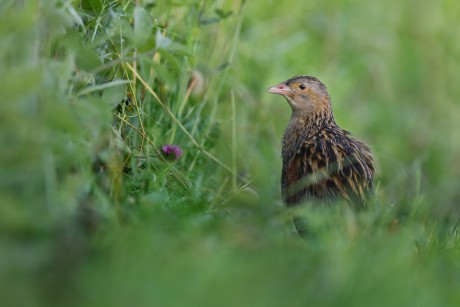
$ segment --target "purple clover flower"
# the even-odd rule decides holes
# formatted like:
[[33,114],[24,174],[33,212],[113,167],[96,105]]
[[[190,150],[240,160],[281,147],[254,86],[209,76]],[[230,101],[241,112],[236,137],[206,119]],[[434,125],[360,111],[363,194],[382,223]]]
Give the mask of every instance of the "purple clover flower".
[[177,145],[173,145],[167,144],[163,146],[162,149],[164,153],[167,157],[173,157],[174,154],[174,160],[178,160],[181,156],[182,155],[182,151],[180,147]]

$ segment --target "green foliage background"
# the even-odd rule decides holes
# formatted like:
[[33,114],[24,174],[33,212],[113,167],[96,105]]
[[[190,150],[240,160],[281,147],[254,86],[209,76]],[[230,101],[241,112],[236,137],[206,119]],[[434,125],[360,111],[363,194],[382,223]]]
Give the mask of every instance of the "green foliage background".
[[[383,306],[456,306],[460,304],[459,181],[459,106],[460,46],[459,35],[460,5],[458,1],[335,1],[143,0],[79,0],[22,1],[5,0],[0,3],[0,147],[0,305],[5,306],[127,306],[236,306],[324,305]],[[354,213],[341,204],[330,208],[304,208],[300,210],[311,226],[315,236],[302,241],[293,232],[289,213],[280,204],[280,139],[291,110],[281,98],[265,94],[266,87],[285,80],[295,74],[315,75],[328,86],[338,124],[371,144],[377,163],[376,196],[367,213]],[[161,153],[162,144],[178,144],[185,154],[178,160],[170,160]]]

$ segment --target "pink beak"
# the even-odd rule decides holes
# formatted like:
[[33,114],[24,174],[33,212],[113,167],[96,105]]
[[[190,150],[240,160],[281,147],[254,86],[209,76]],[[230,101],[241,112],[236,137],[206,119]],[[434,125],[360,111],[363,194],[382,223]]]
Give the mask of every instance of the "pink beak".
[[267,92],[269,93],[283,95],[283,96],[291,92],[291,89],[283,83],[280,83],[280,84],[273,86],[269,88],[268,88]]

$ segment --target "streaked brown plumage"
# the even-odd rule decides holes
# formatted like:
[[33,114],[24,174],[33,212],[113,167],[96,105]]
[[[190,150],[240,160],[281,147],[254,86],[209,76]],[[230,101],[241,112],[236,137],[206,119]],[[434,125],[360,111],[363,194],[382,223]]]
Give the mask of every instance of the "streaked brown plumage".
[[[284,82],[269,88],[268,92],[281,95],[285,97],[292,109],[292,115],[283,137],[282,144],[282,163],[281,187],[284,203],[288,208],[310,200],[322,200],[343,199],[355,204],[360,208],[364,207],[367,196],[373,192],[373,178],[374,172],[373,159],[369,148],[366,144],[351,137],[350,133],[340,128],[335,122],[331,105],[330,98],[325,86],[316,78],[308,76],[296,76]],[[300,224],[294,222],[299,233],[303,231]]]

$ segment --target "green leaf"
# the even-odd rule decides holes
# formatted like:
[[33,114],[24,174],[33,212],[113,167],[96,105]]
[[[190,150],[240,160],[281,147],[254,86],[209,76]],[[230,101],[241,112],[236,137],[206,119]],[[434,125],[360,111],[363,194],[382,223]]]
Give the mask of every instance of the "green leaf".
[[158,28],[157,30],[155,40],[157,48],[166,49],[172,44],[172,40],[165,36],[163,34]]
[[154,23],[153,18],[149,15],[147,11],[140,7],[136,7],[134,11],[134,38],[137,45],[141,45],[145,43],[149,38],[153,28]]
[[131,82],[132,81],[124,80],[115,80],[113,81],[85,88],[78,93],[77,96],[80,96],[99,91],[104,90],[115,87],[119,87],[126,84]]
[[101,60],[99,58],[95,52],[95,51],[85,47],[86,46],[77,46],[76,61],[77,66],[84,70],[89,71],[94,69],[102,64]]
[[114,84],[114,82],[121,81],[125,81],[123,80],[119,80],[111,82],[110,82],[112,86],[109,87],[104,90],[102,95],[102,99],[106,104],[110,106],[114,106],[121,102],[124,97],[125,97],[126,93],[126,87],[123,85],[127,82],[122,83],[120,82]]
[[100,15],[100,12],[101,14],[103,8],[102,1],[103,0],[82,0],[81,3],[81,7],[84,9],[88,9],[86,10],[92,9],[95,14],[96,12],[96,15]]
[[28,95],[30,93],[37,89],[40,85],[43,74],[41,69],[36,68],[36,69],[19,70],[12,71],[8,74],[8,78],[4,78],[2,82],[2,89],[0,92],[0,97],[1,101],[6,102],[12,101]]

